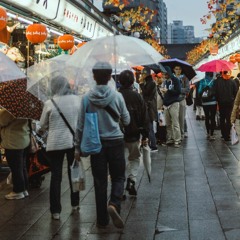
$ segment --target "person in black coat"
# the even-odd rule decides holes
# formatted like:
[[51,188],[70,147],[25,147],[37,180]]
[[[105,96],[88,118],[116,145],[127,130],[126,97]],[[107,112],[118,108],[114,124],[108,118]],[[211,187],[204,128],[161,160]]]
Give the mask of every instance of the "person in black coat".
[[129,126],[124,127],[124,134],[125,146],[128,150],[129,154],[128,156],[127,175],[128,175],[127,182],[126,190],[128,191],[130,195],[138,195],[135,187],[138,170],[140,162],[140,155],[141,157],[140,149],[140,145],[144,145],[148,143],[149,127],[149,118],[146,105],[142,96],[133,89],[134,77],[133,73],[129,70],[126,70],[121,73],[119,77],[119,81],[121,85],[119,91],[123,96],[124,99],[131,118]]
[[151,73],[151,69],[147,67],[146,67],[142,70],[141,75],[141,77],[139,81],[142,94],[144,100],[147,106],[150,121],[149,126],[149,140],[150,144],[149,144],[152,151],[158,151],[158,149],[156,143],[156,139],[153,126],[153,123],[157,121],[157,91],[156,84],[152,78]]

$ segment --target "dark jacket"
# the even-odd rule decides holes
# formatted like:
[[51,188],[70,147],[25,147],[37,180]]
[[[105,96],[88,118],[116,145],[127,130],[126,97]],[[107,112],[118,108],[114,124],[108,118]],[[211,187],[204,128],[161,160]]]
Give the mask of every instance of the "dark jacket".
[[139,85],[142,91],[142,94],[143,98],[146,103],[149,115],[150,122],[158,120],[157,119],[157,91],[156,84],[152,78],[153,77],[149,76],[145,78],[145,82]]
[[131,118],[130,123],[128,126],[124,127],[124,140],[127,142],[131,142],[138,141],[140,138],[140,134],[142,134],[143,138],[143,140],[147,138],[148,138],[149,127],[149,118],[146,105],[141,95],[135,91],[133,91],[133,88],[125,88],[121,87],[119,91],[122,95],[124,99]]
[[226,80],[221,77],[218,77],[216,81],[216,99],[219,105],[233,105],[236,95],[238,90],[236,84],[233,79]]
[[174,103],[180,101],[180,99],[179,97],[181,93],[181,87],[179,79],[175,78],[177,77],[172,76],[172,77],[166,80],[165,79],[164,85],[167,89],[167,91],[164,95],[163,104],[165,106],[169,106]]

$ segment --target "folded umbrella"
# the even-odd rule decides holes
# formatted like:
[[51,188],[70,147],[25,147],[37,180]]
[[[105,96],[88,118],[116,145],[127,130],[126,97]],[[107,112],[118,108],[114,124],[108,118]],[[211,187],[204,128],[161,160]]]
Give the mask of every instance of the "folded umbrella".
[[149,180],[150,183],[151,181],[151,150],[149,146],[147,145],[143,145],[141,146],[142,154],[143,164]]

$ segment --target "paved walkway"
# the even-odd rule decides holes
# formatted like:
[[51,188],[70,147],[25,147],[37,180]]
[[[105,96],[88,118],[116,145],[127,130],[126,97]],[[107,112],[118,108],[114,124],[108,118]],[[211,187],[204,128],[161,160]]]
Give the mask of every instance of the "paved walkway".
[[49,189],[49,173],[40,189],[30,189],[30,197],[24,200],[6,201],[3,196],[9,192],[10,186],[4,185],[0,191],[0,240],[46,240],[50,239],[59,240],[98,240],[190,240],[225,240],[240,240],[240,168],[239,164],[240,152],[240,145],[232,146],[228,143],[224,143],[220,138],[220,134],[217,130],[217,140],[213,142],[207,142],[202,121],[196,121],[191,107],[188,111],[188,119],[189,137],[185,140],[181,148],[165,147],[159,147],[158,153],[152,153],[152,180],[150,184],[142,166],[140,170],[138,182],[138,195],[137,199],[129,197],[122,204],[122,215],[125,222],[125,228],[121,230],[115,228],[111,222],[107,230],[100,230],[95,227],[95,205],[94,192],[89,160],[84,161],[87,177],[86,191],[81,192],[81,208],[79,213],[71,214],[66,168],[62,185],[62,201],[63,209],[60,222],[51,220],[48,201]]

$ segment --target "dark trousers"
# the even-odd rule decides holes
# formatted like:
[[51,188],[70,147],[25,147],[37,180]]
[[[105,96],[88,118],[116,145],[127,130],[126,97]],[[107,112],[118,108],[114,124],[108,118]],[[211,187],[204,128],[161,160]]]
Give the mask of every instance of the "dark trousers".
[[5,149],[5,153],[7,161],[12,173],[13,192],[18,193],[25,191],[28,187],[28,174],[26,166],[26,159],[28,148],[24,149],[17,150],[13,149]]
[[208,134],[213,135],[214,131],[216,127],[216,123],[215,119],[217,107],[216,103],[215,105],[203,105],[203,109],[205,114],[205,123],[206,129]]
[[233,105],[219,105],[220,121],[220,125],[221,133],[224,139],[224,140],[228,140],[230,137],[231,124],[230,117],[231,119],[231,114],[233,107]]
[[73,206],[78,206],[79,204],[79,192],[73,192],[73,190],[71,180],[71,173],[70,166],[72,165],[74,158],[74,148],[70,149],[62,150],[51,151],[47,152],[48,155],[50,159],[51,178],[50,187],[50,209],[51,213],[60,213],[62,209],[61,202],[61,192],[62,172],[63,164],[65,153],[67,157],[68,167],[68,175],[71,194],[70,192],[71,204]]
[[97,217],[97,223],[103,225],[107,225],[109,221],[109,218],[107,210],[107,197],[108,175],[108,170],[111,178],[111,194],[109,204],[113,204],[120,213],[121,206],[121,200],[124,192],[125,170],[124,142],[122,138],[118,140],[106,141],[101,142],[103,146],[100,153],[91,156],[91,164],[92,172],[94,179],[95,194]]
[[155,148],[157,147],[156,143],[156,139],[153,127],[153,122],[150,122],[149,125],[149,142],[150,148]]

